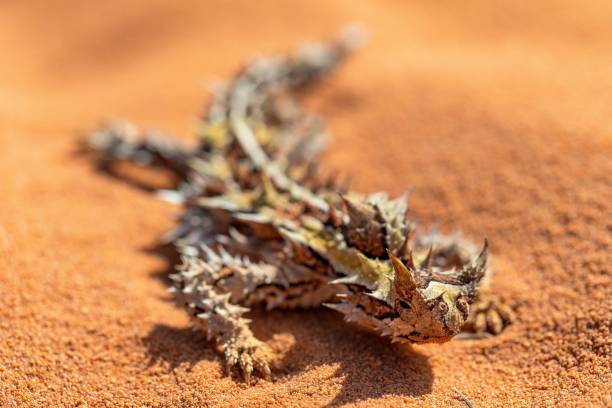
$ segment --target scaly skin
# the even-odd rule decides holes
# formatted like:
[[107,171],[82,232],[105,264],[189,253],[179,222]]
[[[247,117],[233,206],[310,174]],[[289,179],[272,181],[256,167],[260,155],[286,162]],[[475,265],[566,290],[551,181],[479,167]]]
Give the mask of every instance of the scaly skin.
[[406,218],[407,196],[391,200],[384,194],[362,195],[350,191],[333,180],[322,180],[313,164],[324,138],[319,120],[300,111],[292,98],[336,67],[356,44],[354,34],[346,34],[330,44],[311,45],[292,57],[262,58],[249,65],[227,85],[216,90],[210,107],[202,120],[200,146],[190,150],[155,135],[140,134],[129,124],[112,124],[95,132],[89,140],[103,167],[111,172],[114,162],[127,161],[172,169],[182,180],[175,191],[160,192],[163,197],[186,206],[178,226],[163,239],[174,244],[183,260],[171,277],[178,302],[184,305],[209,337],[223,349],[228,369],[238,367],[248,383],[253,373],[270,379],[271,350],[254,336],[244,315],[252,305],[263,304],[268,308],[309,308],[324,305],[345,314],[345,319],[396,341],[419,343],[448,341],[464,329],[479,337],[484,333],[498,334],[512,319],[512,313],[483,288],[488,275],[486,242],[481,252],[470,242],[458,236],[451,237],[435,233],[417,234],[412,222]]

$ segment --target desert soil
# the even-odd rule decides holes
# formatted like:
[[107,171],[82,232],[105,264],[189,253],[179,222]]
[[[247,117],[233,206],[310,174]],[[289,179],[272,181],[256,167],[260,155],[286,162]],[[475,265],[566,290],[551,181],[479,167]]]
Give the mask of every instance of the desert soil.
[[[180,2],[140,0],[92,2],[72,1],[3,1],[0,17],[0,403],[4,406],[421,406],[465,406],[453,390],[463,393],[476,406],[610,406],[612,211],[612,3],[604,1],[574,2],[507,2],[297,1]],[[254,313],[254,331],[281,353],[274,380],[249,387],[224,375],[221,357],[199,333],[191,331],[186,314],[174,306],[166,290],[167,262],[154,247],[159,238],[172,224],[180,209],[155,199],[149,192],[96,172],[88,159],[76,153],[79,137],[106,118],[125,118],[193,141],[212,80],[232,74],[240,64],[260,53],[283,52],[306,40],[327,38],[351,20],[363,23],[371,33],[370,43],[306,101],[327,119],[332,137],[322,167],[352,176],[358,189],[398,194],[412,185],[412,214],[425,228],[437,223],[445,230],[459,229],[475,240],[489,237],[496,271],[495,290],[517,308],[520,320],[495,339],[416,346],[395,346],[346,325],[332,311]],[[165,175],[138,174],[148,185],[167,186]]]

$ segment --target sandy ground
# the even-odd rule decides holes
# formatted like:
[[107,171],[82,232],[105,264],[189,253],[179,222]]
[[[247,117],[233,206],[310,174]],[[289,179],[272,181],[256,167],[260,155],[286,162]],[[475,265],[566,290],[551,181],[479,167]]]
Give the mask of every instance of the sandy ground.
[[[152,1],[2,1],[0,19],[0,406],[337,406],[466,406],[453,395],[456,388],[478,406],[610,406],[612,211],[612,9],[610,1],[528,3],[523,6],[487,2],[315,1],[179,2]],[[394,346],[342,323],[339,317],[328,311],[254,314],[256,334],[284,353],[273,383],[261,382],[250,388],[223,375],[221,358],[200,335],[191,331],[185,314],[169,301],[164,277],[169,266],[154,248],[159,237],[171,226],[178,209],[151,197],[149,193],[95,172],[87,159],[74,154],[79,136],[106,117],[122,117],[192,139],[211,79],[229,76],[242,62],[261,52],[285,51],[305,40],[327,37],[348,21],[361,21],[371,31],[371,42],[345,68],[307,101],[327,118],[333,137],[323,166],[352,175],[358,188],[368,191],[385,190],[398,194],[413,185],[412,214],[426,226],[438,222],[446,229],[460,228],[473,239],[490,238],[496,275],[495,288],[519,307],[520,321],[495,339],[409,347]],[[148,180],[164,186],[162,175]]]

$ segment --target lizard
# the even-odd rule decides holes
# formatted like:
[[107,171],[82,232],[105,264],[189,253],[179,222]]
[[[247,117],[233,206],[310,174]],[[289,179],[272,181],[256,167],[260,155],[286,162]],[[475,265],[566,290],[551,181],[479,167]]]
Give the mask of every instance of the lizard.
[[223,353],[228,373],[238,368],[247,384],[256,376],[270,380],[273,354],[268,346],[252,334],[246,314],[258,304],[270,309],[313,308],[323,306],[339,311],[346,320],[398,343],[444,343],[462,332],[477,336],[498,334],[514,320],[513,310],[493,298],[489,289],[488,243],[485,238],[482,250],[463,236],[419,231],[408,215],[407,194],[391,200],[386,193],[360,194],[333,178],[322,177],[316,163],[326,136],[321,119],[300,109],[297,98],[336,69],[359,44],[358,34],[349,30],[330,42],[308,44],[291,56],[259,57],[236,74],[232,80],[215,88],[209,107],[201,119],[198,145],[190,148],[154,133],[141,131],[127,122],[112,122],[94,131],[87,140],[88,149],[96,153],[100,167],[109,170],[120,161],[170,169],[177,177],[176,189],[159,191],[160,197],[185,207],[176,227],[161,240],[174,246],[181,259],[170,279],[175,297],[211,341],[215,342]]

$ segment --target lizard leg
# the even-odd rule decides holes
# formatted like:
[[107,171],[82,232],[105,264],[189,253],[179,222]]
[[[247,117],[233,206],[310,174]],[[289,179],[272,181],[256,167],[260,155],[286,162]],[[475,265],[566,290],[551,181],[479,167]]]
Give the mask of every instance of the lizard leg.
[[229,375],[234,367],[239,368],[245,382],[250,383],[254,372],[268,380],[271,378],[270,363],[273,357],[272,351],[266,344],[255,337],[249,326],[250,320],[242,317],[249,309],[229,302],[230,295],[220,293],[211,286],[205,283],[199,283],[193,290],[189,297],[190,301],[186,306],[197,320],[198,324],[205,332],[209,340],[214,340],[224,353],[226,369]]
[[475,301],[472,305],[468,321],[463,328],[466,337],[485,337],[489,335],[496,335],[500,333],[515,320],[515,313],[505,300],[494,293],[489,288],[485,287],[480,289]]
[[186,159],[191,155],[188,151],[174,142],[158,134],[149,132],[140,134],[135,126],[126,122],[112,122],[94,131],[86,141],[87,147],[100,155],[100,167],[107,168],[115,162],[126,161],[145,166],[158,166],[167,168],[174,171],[178,174],[184,175],[186,171]]
[[250,320],[242,316],[250,310],[242,305],[247,296],[259,282],[264,282],[273,278],[273,272],[264,265],[251,264],[237,257],[233,257],[221,248],[219,255],[207,247],[184,246],[179,248],[182,253],[182,262],[176,274],[171,275],[174,284],[171,290],[176,293],[178,302],[183,303],[210,340],[214,340],[224,353],[228,373],[235,367],[239,368],[245,381],[250,384],[252,374],[256,373],[268,380],[271,376],[270,365],[273,355],[269,347],[254,336],[249,326]]
[[[253,262],[243,252],[241,257],[232,255],[219,245],[215,251],[204,245],[179,245],[182,261],[177,273],[170,276],[174,284],[172,289],[177,295],[177,300],[185,305],[187,309],[206,333],[208,338],[215,341],[223,351],[228,371],[235,367],[239,367],[246,382],[250,382],[252,374],[256,373],[265,378],[270,379],[270,363],[274,356],[269,347],[263,342],[257,339],[249,327],[250,320],[242,316],[250,310],[246,307],[258,303],[265,303],[269,308],[280,307],[307,307],[322,302],[319,298],[322,294],[315,290],[317,285],[312,279],[313,273],[304,268],[302,274],[263,261]],[[331,293],[325,293],[326,300]]]

